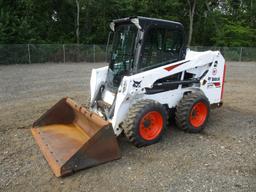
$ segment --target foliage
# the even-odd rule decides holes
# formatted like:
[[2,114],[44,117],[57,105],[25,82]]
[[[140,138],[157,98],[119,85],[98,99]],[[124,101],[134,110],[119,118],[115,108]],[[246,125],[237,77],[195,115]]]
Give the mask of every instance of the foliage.
[[[76,43],[76,0],[16,0],[12,1],[0,0],[0,44],[29,43]],[[211,0],[205,1],[201,0],[197,0],[196,3],[192,41],[192,45],[217,46],[256,46],[256,4],[255,0]],[[139,1],[135,0],[79,0],[80,6],[80,43],[84,44],[91,43],[106,43],[109,29],[109,22],[114,19],[123,17],[141,15],[141,16],[161,18],[178,21],[184,23],[186,34],[188,34],[189,24],[189,8],[186,0],[181,1],[177,0],[143,0]]]

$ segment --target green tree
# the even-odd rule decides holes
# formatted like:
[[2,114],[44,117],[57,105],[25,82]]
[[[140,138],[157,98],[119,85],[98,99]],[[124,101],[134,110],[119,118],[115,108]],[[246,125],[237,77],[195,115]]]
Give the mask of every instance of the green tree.
[[256,12],[256,0],[185,0],[181,1],[177,0],[143,0],[139,1],[135,0],[76,0],[22,0],[8,1],[0,0],[0,44],[23,43],[80,43],[84,44],[97,43],[106,43],[109,29],[109,22],[114,19],[137,15],[149,17],[153,17],[178,21],[184,24],[186,35],[188,38],[188,44],[195,45],[203,45],[210,46],[214,45],[223,46],[255,46]]

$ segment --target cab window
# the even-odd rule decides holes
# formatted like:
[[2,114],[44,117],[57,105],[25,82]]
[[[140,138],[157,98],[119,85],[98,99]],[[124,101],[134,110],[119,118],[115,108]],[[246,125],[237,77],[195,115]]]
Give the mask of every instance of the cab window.
[[147,69],[156,67],[178,61],[181,47],[182,47],[182,37],[181,32],[176,30],[165,28],[150,28],[145,34],[144,44],[143,44],[139,62],[139,70],[141,71]]

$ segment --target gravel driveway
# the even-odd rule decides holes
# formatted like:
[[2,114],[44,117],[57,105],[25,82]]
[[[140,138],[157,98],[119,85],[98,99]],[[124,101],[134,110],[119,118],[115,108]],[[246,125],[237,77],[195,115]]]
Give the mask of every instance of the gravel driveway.
[[35,143],[30,131],[31,124],[44,112],[61,98],[68,95],[81,103],[85,102],[89,92],[90,69],[105,65],[101,64],[79,63],[61,64],[44,64],[0,66],[0,180],[0,191],[123,191],[168,191],[172,192],[199,191],[256,191],[256,62],[227,62],[227,78],[225,86],[224,103],[223,107],[212,111],[207,127],[202,134],[189,134],[181,131],[172,126],[166,132],[162,141],[154,145],[138,149],[132,145],[123,137],[119,138],[122,155],[121,159],[89,169],[80,171],[73,175],[62,179],[54,176]]

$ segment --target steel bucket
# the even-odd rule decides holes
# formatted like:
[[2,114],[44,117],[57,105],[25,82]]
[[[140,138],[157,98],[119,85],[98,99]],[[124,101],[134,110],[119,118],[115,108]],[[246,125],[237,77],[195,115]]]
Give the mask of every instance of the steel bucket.
[[121,155],[117,140],[110,123],[99,116],[78,105],[70,98],[63,98],[42,116],[33,124],[32,133],[39,147],[48,163],[57,177],[67,175],[79,170],[90,167],[120,158]]

